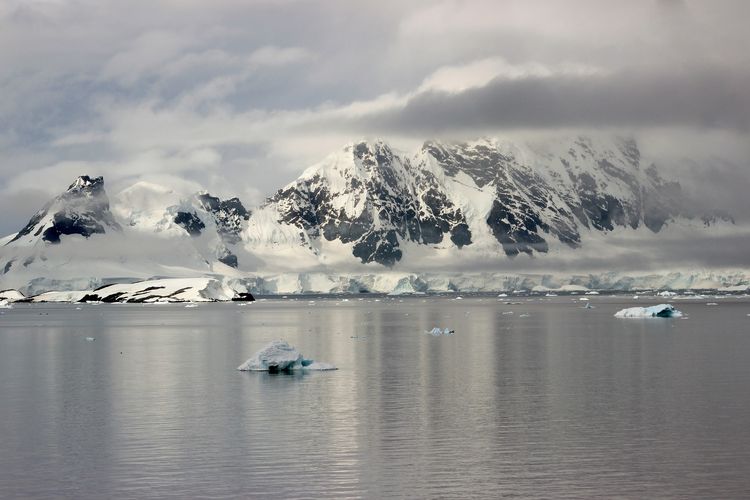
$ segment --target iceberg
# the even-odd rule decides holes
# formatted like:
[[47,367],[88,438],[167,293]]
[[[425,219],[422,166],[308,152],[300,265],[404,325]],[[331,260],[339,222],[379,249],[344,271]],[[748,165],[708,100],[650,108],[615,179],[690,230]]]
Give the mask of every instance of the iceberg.
[[9,309],[12,307],[7,299],[3,299],[1,300],[0,301],[0,309]]
[[301,353],[291,346],[285,341],[281,340],[277,340],[272,342],[238,367],[237,369],[241,371],[265,371],[270,373],[289,372],[296,370],[336,370],[337,368],[333,365],[304,358]]
[[613,315],[618,318],[662,318],[681,317],[683,313],[669,304],[660,304],[655,306],[643,307],[635,307],[623,309]]
[[433,329],[425,333],[435,336],[446,335],[452,335],[456,332],[455,331],[448,328],[446,328],[442,329],[438,327],[434,327]]

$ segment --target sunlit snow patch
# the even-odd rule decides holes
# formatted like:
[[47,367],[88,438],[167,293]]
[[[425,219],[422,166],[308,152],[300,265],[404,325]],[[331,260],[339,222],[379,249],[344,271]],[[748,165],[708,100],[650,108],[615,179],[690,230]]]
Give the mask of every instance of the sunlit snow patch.
[[669,304],[660,304],[655,306],[645,307],[636,307],[628,308],[618,311],[615,315],[615,317],[622,318],[662,318],[681,317],[683,313]]
[[296,370],[336,370],[337,368],[333,365],[304,358],[296,349],[283,340],[277,340],[272,342],[241,365],[237,369],[243,371],[266,371],[270,373],[288,372]]

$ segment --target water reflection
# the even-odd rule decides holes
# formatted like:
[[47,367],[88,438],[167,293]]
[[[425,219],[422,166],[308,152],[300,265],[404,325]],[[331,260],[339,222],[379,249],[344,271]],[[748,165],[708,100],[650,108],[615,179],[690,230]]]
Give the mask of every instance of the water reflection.
[[[750,379],[750,341],[744,331],[743,303],[690,311],[690,321],[615,321],[616,299],[597,298],[597,309],[585,310],[567,300],[505,304],[489,299],[420,298],[368,300],[271,300],[248,306],[218,304],[189,309],[172,306],[87,306],[77,312],[73,306],[19,306],[0,317],[0,482],[7,497],[62,496],[81,498],[175,496],[251,497],[264,495],[301,496],[521,496],[580,497],[599,495],[678,497],[721,492],[730,497],[746,490],[750,459],[750,404],[744,390]],[[284,338],[307,357],[339,366],[339,371],[281,374],[237,372],[236,367],[272,340]],[[424,333],[435,326],[456,329],[454,336],[433,337]]]

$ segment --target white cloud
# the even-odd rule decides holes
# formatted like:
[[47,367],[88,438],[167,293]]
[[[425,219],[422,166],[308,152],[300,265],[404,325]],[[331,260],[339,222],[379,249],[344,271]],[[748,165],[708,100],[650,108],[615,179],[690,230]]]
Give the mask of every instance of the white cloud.
[[152,31],[142,35],[130,43],[127,48],[115,54],[103,67],[100,74],[102,80],[112,80],[124,86],[132,86],[142,78],[158,72],[163,65],[175,57],[190,44],[189,40],[172,32],[162,31]]
[[251,65],[264,66],[282,66],[292,64],[311,59],[313,56],[312,52],[304,48],[296,47],[286,47],[266,46],[258,49],[251,53],[247,60]]
[[606,74],[607,70],[603,68],[577,63],[544,64],[536,62],[526,62],[518,64],[512,64],[501,57],[493,57],[470,62],[466,64],[447,66],[439,68],[425,79],[417,91],[426,91],[461,92],[471,88],[482,87],[495,79],[517,79],[533,77],[538,78],[549,78],[557,76],[593,76]]

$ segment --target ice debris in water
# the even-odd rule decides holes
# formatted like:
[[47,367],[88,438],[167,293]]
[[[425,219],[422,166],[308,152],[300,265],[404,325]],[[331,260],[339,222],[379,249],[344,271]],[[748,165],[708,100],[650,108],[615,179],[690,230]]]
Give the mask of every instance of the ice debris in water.
[[683,313],[669,304],[660,304],[655,306],[645,307],[635,307],[623,309],[619,311],[615,314],[615,317],[622,318],[662,318],[681,317]]
[[85,341],[90,342],[92,342],[96,340],[94,337],[87,337],[86,336]]
[[452,335],[456,332],[454,330],[447,328],[442,329],[438,327],[434,327],[433,329],[427,332],[425,333],[427,333],[434,336],[447,335]]
[[8,300],[4,299],[3,299],[1,300],[0,301],[0,308],[4,309],[8,309],[12,308],[12,307]]
[[336,370],[337,368],[333,365],[304,358],[296,349],[283,340],[277,340],[272,342],[262,349],[236,369],[243,371],[266,371],[270,373],[287,372],[298,370]]

